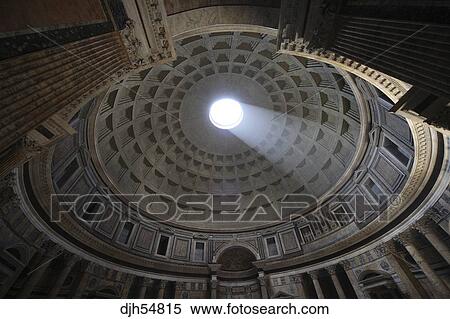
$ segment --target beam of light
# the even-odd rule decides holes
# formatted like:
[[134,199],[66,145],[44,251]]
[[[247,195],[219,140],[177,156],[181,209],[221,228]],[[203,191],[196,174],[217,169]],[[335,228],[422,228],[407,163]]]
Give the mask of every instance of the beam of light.
[[[281,184],[276,186],[271,185],[267,189],[259,192],[272,196],[272,192],[281,198],[292,193],[298,193],[315,194],[309,187],[307,181],[314,174],[317,172],[316,164],[309,159],[302,148],[296,145],[296,141],[297,135],[290,133],[289,135],[285,134],[285,129],[295,130],[299,131],[301,122],[297,116],[279,112],[262,106],[241,103],[242,108],[245,115],[240,125],[228,131],[259,154],[259,160],[257,164],[260,170],[264,171],[265,176],[261,185],[265,185],[266,181],[276,181],[281,178],[282,180]],[[307,171],[296,168],[304,158],[307,163],[304,168],[310,168]],[[272,205],[280,211],[282,205],[280,201],[275,200]],[[300,211],[296,209],[286,213],[289,214]],[[243,199],[244,206],[248,203],[246,198]],[[278,143],[281,139],[284,143]],[[307,203],[305,207],[313,203]]]
[[[282,136],[288,122],[292,129],[295,127],[299,130],[300,121],[297,117],[289,114],[279,112],[260,106],[241,103],[241,106],[245,115],[240,125],[228,130],[236,137],[259,153],[263,157],[272,164],[278,175],[282,176],[295,170],[300,158],[305,158],[313,168],[316,164],[310,161],[304,152],[295,142],[295,140],[288,140],[296,137],[294,136]],[[304,177],[296,174],[295,179],[299,182],[304,182]],[[275,142],[280,139],[284,140],[286,143],[279,145]],[[293,156],[285,156],[293,152]],[[270,136],[276,138],[270,140]]]

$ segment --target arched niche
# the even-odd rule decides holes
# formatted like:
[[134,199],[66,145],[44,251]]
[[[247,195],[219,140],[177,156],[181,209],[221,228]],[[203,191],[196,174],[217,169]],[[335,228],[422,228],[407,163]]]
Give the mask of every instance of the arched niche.
[[382,271],[375,271],[369,270],[361,273],[358,278],[358,282],[364,292],[368,296],[372,299],[393,299],[402,298],[401,293],[396,283],[393,279],[390,274]]

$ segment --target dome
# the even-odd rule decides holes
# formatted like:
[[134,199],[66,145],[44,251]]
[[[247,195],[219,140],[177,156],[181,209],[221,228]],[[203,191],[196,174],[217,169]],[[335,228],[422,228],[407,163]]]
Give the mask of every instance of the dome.
[[[240,216],[246,211],[256,214],[258,209],[270,205],[278,211],[287,194],[305,194],[318,199],[342,181],[355,154],[360,134],[360,108],[350,87],[339,71],[328,64],[276,53],[276,38],[267,34],[244,32],[222,32],[202,34],[175,42],[177,61],[154,67],[129,76],[121,83],[112,87],[103,100],[95,116],[95,146],[99,169],[105,181],[121,194],[165,194],[175,199],[185,194],[240,195],[238,212]],[[222,98],[233,98],[241,103],[244,113],[241,124],[234,129],[223,130],[213,125],[209,118],[209,109],[214,102]],[[191,228],[235,231],[266,225],[268,222],[219,222],[191,220],[185,212],[183,218],[173,217],[170,221]],[[181,199],[180,203],[187,211],[191,205]],[[211,203],[212,198],[205,201]]]

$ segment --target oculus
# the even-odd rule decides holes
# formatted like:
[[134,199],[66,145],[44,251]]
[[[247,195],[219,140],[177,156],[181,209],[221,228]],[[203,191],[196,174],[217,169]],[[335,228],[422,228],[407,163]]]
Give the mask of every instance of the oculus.
[[226,99],[221,99],[213,103],[209,111],[209,117],[214,126],[221,129],[230,129],[234,128],[240,124],[243,118],[243,111],[240,103],[233,99],[225,98]]

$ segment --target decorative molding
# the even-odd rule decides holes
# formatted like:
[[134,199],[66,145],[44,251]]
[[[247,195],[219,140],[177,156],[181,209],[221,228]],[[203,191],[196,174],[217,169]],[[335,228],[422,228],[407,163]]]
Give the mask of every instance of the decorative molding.
[[172,36],[169,31],[167,20],[167,16],[163,0],[131,0],[124,2],[125,9],[129,18],[126,22],[125,27],[121,32],[121,36],[126,47],[130,58],[131,64],[133,68],[141,68],[148,67],[156,63],[164,64],[177,58],[173,42]]
[[373,249],[373,251],[378,258],[381,258],[385,256],[389,253],[389,248],[387,246],[389,245],[386,243],[384,243],[377,246]]
[[30,159],[36,155],[41,153],[43,150],[43,146],[39,145],[37,141],[33,139],[28,136],[24,136],[21,140],[22,147],[26,157]]
[[394,237],[393,239],[398,242],[403,246],[405,247],[408,246],[412,246],[414,243],[414,237],[413,233],[409,230],[406,231]]
[[330,51],[322,49],[311,49],[309,42],[305,42],[304,39],[296,39],[298,40],[287,43],[283,43],[279,52],[281,53],[299,56],[327,63],[351,73],[367,81],[379,89],[390,98],[393,102],[397,102],[401,96],[405,94],[410,89],[411,85],[389,76],[348,58],[336,54]]
[[135,20],[127,20],[124,29],[120,31],[122,39],[127,50],[132,67],[135,68],[145,65],[145,58],[140,51],[142,47],[142,42],[136,37],[135,32]]
[[291,281],[292,282],[296,284],[302,284],[304,281],[304,276],[303,278],[302,274],[295,274],[297,275],[293,275],[289,276],[289,277]]

